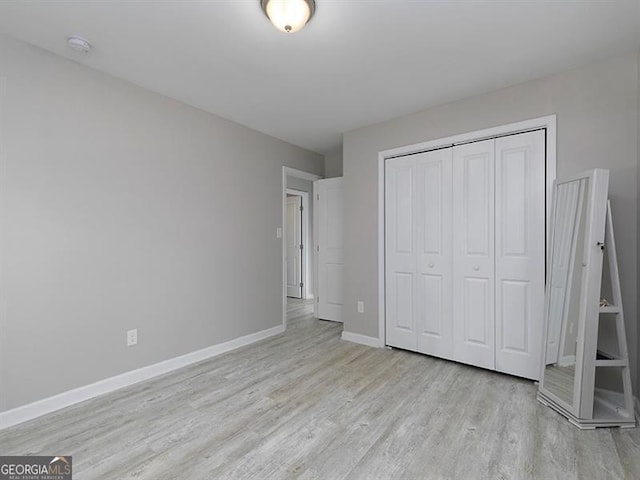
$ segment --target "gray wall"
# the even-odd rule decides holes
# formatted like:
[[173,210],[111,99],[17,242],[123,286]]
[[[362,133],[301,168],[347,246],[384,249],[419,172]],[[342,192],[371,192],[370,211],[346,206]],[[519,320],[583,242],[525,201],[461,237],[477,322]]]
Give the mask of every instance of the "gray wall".
[[327,178],[339,177],[343,175],[343,156],[342,147],[340,147],[324,155],[324,159],[325,163],[324,172],[324,177]]
[[[343,146],[345,189],[345,268],[345,330],[373,337],[378,336],[378,210],[378,177],[377,154],[382,150],[551,114],[557,114],[557,173],[560,177],[597,167],[609,168],[611,172],[610,192],[614,211],[624,302],[634,379],[638,380],[636,370],[638,333],[637,328],[637,236],[638,102],[638,59],[636,54],[594,65],[448,104],[396,119],[345,133]],[[357,300],[365,301],[365,314],[356,313]]]
[[[0,172],[1,238],[0,261],[0,412],[94,381],[282,324],[281,241],[276,238],[276,227],[281,224],[281,192],[282,164],[322,175],[323,157],[21,43],[0,37],[0,73],[5,89],[0,108],[1,155]],[[126,348],[125,330],[138,327],[139,345]]]
[[[637,57],[638,68],[637,72],[638,90],[638,105],[637,109],[638,129],[638,133],[637,154],[638,152],[637,177],[637,232],[637,283],[636,298],[640,299],[640,50]],[[638,366],[637,370],[636,397],[640,398],[640,318],[638,321],[637,332],[638,336],[637,343],[638,352],[637,353],[637,362]],[[640,310],[640,301],[639,299],[637,309]],[[640,315],[639,311],[635,312]]]

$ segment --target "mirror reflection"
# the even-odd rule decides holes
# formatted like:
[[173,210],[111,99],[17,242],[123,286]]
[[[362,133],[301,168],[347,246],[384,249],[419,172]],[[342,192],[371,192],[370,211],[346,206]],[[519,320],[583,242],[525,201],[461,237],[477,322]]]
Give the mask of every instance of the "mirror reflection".
[[574,405],[574,391],[576,375],[576,363],[579,310],[582,278],[586,212],[588,189],[588,178],[577,180],[557,185],[555,215],[553,222],[553,235],[551,249],[549,302],[547,315],[548,319],[544,380],[544,388],[570,407]]

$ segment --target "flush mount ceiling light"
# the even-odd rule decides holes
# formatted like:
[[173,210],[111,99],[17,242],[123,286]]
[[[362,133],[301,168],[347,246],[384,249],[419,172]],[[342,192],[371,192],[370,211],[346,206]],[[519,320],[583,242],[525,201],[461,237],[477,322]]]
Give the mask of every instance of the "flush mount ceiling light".
[[278,29],[286,33],[293,33],[303,28],[313,15],[315,11],[315,0],[261,0],[261,5],[262,9],[273,25]]
[[77,35],[73,35],[68,37],[67,42],[69,47],[79,52],[86,54],[90,53],[92,49],[92,45],[88,41],[82,37]]

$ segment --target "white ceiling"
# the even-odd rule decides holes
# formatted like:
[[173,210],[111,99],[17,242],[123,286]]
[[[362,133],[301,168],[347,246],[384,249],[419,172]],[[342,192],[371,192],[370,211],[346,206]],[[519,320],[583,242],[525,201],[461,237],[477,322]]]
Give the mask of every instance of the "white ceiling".
[[[461,98],[493,90],[620,54],[640,49],[640,0],[570,1],[556,0],[450,1],[438,0],[317,0],[317,13],[304,30],[288,36],[272,27],[260,9],[259,0],[167,1],[132,0],[90,1],[30,1],[0,0],[0,28],[1,32],[202,109],[311,150],[323,153],[341,145],[342,132]],[[66,47],[66,36],[80,33],[94,44],[94,52],[86,58]]]

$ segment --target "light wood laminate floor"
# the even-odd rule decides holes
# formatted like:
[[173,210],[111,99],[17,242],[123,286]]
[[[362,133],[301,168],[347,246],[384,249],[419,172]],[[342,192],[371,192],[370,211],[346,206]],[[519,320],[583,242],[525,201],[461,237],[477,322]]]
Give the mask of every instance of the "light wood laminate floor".
[[421,479],[640,479],[640,429],[601,429],[581,432],[556,413],[535,401],[536,387],[532,382],[399,350],[374,349],[340,340],[342,325],[312,319],[307,303],[291,302],[287,333],[0,432],[0,454],[72,454],[75,479],[285,479]]

